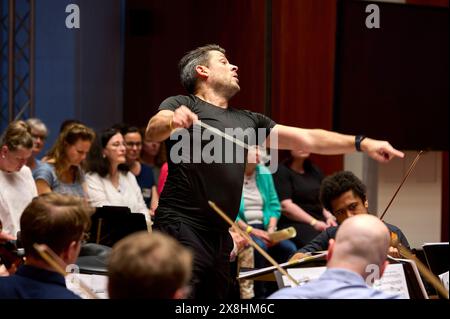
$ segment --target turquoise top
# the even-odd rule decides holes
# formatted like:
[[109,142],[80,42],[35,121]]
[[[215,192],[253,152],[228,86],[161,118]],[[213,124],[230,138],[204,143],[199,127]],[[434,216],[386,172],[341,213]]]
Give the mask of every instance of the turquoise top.
[[[281,208],[277,193],[274,184],[272,176],[268,168],[263,165],[257,165],[255,174],[256,182],[257,187],[260,193],[263,200],[263,220],[264,228],[267,229],[269,222],[272,217],[279,219],[281,212]],[[245,214],[244,216],[245,206],[243,197],[242,195],[241,199],[239,212],[236,221],[240,220],[244,220],[246,223]]]

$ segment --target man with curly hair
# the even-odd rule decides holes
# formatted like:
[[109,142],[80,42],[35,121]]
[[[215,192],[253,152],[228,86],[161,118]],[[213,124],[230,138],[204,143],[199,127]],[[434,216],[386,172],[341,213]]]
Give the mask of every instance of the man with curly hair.
[[[321,185],[320,194],[320,200],[324,208],[331,212],[336,218],[338,225],[348,218],[357,215],[364,214],[368,214],[368,202],[366,196],[366,187],[359,178],[349,171],[340,171],[324,179]],[[304,257],[306,253],[327,250],[330,239],[334,239],[339,226],[329,227],[317,236],[309,243],[300,249],[293,256],[290,260],[295,260]],[[409,244],[403,232],[397,227],[391,224],[385,223],[390,232],[397,234],[400,243],[409,249]],[[390,246],[389,253],[391,256],[398,257],[398,252],[396,248]]]

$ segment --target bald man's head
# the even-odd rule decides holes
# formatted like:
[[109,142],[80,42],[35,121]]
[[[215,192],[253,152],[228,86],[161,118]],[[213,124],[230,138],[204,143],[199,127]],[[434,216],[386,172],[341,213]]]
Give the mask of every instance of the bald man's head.
[[390,244],[390,234],[388,229],[384,223],[375,216],[363,214],[355,216],[344,221],[338,230],[329,263],[336,267],[343,265],[352,265],[356,268],[363,269],[368,265],[373,264],[381,267],[386,260],[388,251]]

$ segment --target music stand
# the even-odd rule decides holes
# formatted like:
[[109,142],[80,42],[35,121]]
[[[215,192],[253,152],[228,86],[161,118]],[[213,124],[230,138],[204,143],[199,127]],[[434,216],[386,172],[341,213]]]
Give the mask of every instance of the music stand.
[[[265,281],[279,281],[277,274],[279,272],[275,266],[270,266],[265,268],[257,269],[241,269],[239,274],[238,279],[245,279]],[[307,265],[312,267],[317,266],[324,266],[326,263],[326,252],[310,256],[307,256],[301,259],[297,260],[293,262],[287,262],[278,265],[284,269],[300,267],[304,267]]]
[[450,267],[449,262],[450,249],[449,242],[438,242],[436,243],[426,243],[422,245],[422,246],[429,269],[433,272],[434,275],[438,276],[448,271]]
[[[390,264],[381,279],[374,287],[378,285],[378,289],[387,293],[396,294],[406,294],[406,288],[407,290],[407,296],[410,299],[429,299],[416,265],[414,261],[405,259],[397,259],[388,257]],[[309,281],[317,279],[326,269],[325,264],[311,263],[304,263],[297,269],[287,269],[288,273],[298,281],[300,285]],[[275,274],[279,289],[288,287],[292,284],[276,269]],[[404,275],[404,285],[399,283]],[[390,271],[389,268],[395,268],[395,271]],[[400,267],[393,266],[398,263]],[[398,289],[402,287],[405,289]],[[395,273],[394,277],[391,276]],[[390,273],[386,279],[388,273]],[[398,277],[399,273],[401,277]]]
[[104,206],[102,207],[98,207],[95,212],[91,217],[91,225],[89,242],[91,242],[107,246],[112,247],[115,243],[128,235],[138,231],[147,231],[147,225],[144,214],[138,213],[132,213],[128,207],[114,206]]

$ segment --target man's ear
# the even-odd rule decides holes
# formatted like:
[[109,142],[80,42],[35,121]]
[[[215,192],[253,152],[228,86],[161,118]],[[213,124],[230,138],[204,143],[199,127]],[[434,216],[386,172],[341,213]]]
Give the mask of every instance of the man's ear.
[[75,263],[75,262],[77,259],[79,254],[81,242],[79,241],[72,241],[67,249],[64,250],[61,257],[63,257],[62,258],[66,264],[70,264]]
[[369,204],[368,206],[368,201],[367,199],[364,203],[364,207],[367,208],[368,208]]
[[196,71],[199,76],[203,78],[207,78],[209,75],[209,71],[207,67],[202,65],[197,65],[196,67]]
[[330,239],[329,242],[327,257],[327,261],[329,261],[332,257],[334,249],[335,241],[335,239]]
[[5,157],[9,150],[7,145],[3,145],[0,150],[0,154],[1,154],[3,158]]
[[173,299],[185,299],[187,298],[186,294],[186,290],[183,286],[182,288],[177,289],[174,294],[173,297]]

